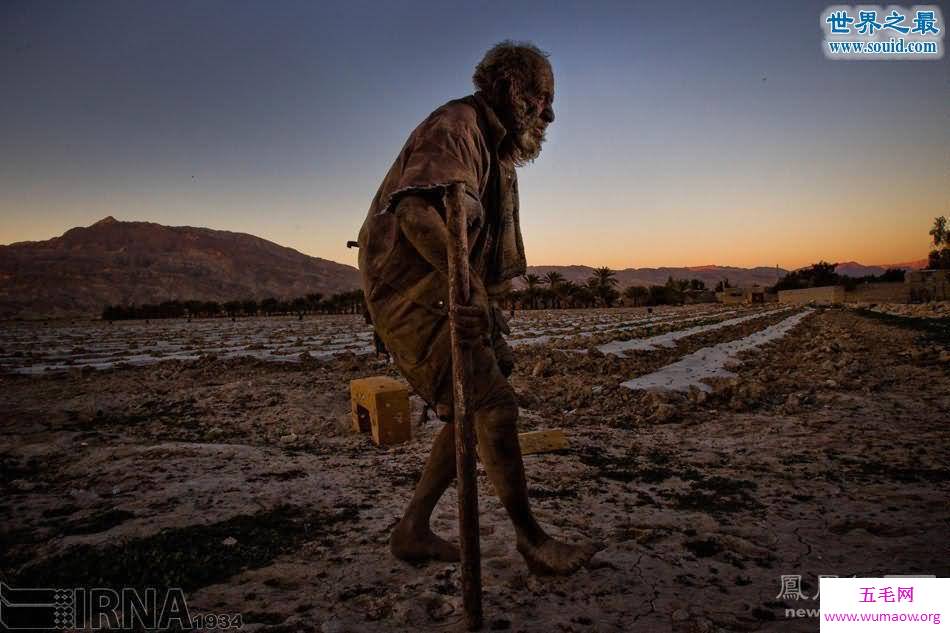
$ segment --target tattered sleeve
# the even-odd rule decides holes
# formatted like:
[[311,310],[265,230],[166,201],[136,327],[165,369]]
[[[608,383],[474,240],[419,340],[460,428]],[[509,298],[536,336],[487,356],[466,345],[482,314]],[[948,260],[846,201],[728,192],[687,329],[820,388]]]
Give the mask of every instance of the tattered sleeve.
[[402,153],[400,169],[380,212],[385,213],[394,210],[400,199],[406,195],[417,194],[441,201],[448,186],[459,182],[464,183],[467,194],[478,199],[486,181],[489,158],[487,149],[473,117],[450,109],[432,116],[414,131]]

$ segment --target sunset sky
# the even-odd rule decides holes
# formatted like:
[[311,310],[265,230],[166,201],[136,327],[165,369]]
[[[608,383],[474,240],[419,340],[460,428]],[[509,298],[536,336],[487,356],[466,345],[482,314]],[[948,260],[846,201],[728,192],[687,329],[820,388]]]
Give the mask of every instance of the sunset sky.
[[828,3],[812,2],[398,2],[15,2],[4,0],[0,10],[0,243],[48,238],[105,216],[248,232],[313,255],[355,265],[356,254],[344,244],[355,237],[379,182],[411,130],[437,105],[471,92],[471,71],[486,49],[502,39],[530,40],[551,53],[557,84],[554,122],[540,160],[520,171],[522,226],[530,265],[583,264],[616,268],[715,264],[796,267],[821,259],[879,264],[925,258],[932,217],[950,214],[950,61],[830,61],[823,56],[818,16]]

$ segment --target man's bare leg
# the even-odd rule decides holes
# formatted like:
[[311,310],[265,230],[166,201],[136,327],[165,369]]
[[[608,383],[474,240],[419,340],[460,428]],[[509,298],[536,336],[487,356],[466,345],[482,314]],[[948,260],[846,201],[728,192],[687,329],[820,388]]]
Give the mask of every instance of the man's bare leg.
[[[576,571],[599,549],[593,544],[572,545],[555,540],[545,533],[531,512],[516,425],[518,412],[515,406],[502,406],[476,411],[474,415],[480,457],[499,498],[507,510],[517,532],[517,548],[533,572],[544,574],[568,574]],[[393,531],[390,541],[391,550],[397,558],[413,561],[434,559],[452,562],[459,560],[458,545],[447,542],[433,533],[429,526],[431,514],[436,504],[455,477],[454,424],[448,423],[441,430],[435,441],[422,475],[404,515]]]
[[456,473],[454,434],[454,425],[448,422],[443,427],[433,443],[432,449],[420,479],[404,515],[393,531],[390,541],[391,552],[398,558],[409,561],[429,560],[433,559],[451,562],[459,561],[459,547],[442,539],[432,532],[430,526],[430,517],[436,504],[455,477]]
[[532,572],[540,574],[569,574],[581,568],[600,548],[592,543],[573,545],[555,540],[545,533],[532,514],[528,498],[526,480],[516,425],[518,414],[517,405],[505,405],[476,411],[474,418],[479,447],[479,455],[499,498],[505,507],[514,525],[517,535],[517,549],[521,553]]

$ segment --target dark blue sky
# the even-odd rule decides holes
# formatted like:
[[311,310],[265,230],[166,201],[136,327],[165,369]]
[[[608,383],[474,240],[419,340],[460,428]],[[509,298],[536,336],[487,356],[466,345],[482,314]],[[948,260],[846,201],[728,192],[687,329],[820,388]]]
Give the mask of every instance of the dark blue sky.
[[557,80],[556,119],[541,159],[521,172],[523,218],[529,263],[627,266],[725,264],[798,266],[819,258],[884,263],[925,256],[930,217],[950,213],[950,82],[947,61],[830,61],[823,56],[818,18],[826,3],[794,2],[663,3],[227,2],[4,2],[0,11],[0,243],[48,237],[107,216],[250,232],[311,254],[354,263],[343,243],[354,238],[376,187],[413,126],[444,101],[471,92],[471,69],[488,47],[505,38],[531,40],[550,53]]

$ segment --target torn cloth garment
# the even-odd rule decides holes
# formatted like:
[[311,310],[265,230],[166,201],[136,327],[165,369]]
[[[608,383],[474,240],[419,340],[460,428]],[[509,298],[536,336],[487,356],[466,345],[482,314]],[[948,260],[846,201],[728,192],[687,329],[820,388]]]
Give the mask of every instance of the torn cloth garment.
[[526,261],[520,227],[517,181],[514,168],[498,161],[498,147],[507,132],[480,93],[446,103],[436,110],[413,131],[376,193],[359,234],[359,265],[367,299],[371,298],[379,283],[387,284],[405,297],[436,311],[444,312],[447,296],[447,284],[431,275],[434,271],[399,232],[398,221],[393,212],[402,197],[413,193],[430,198],[440,213],[444,213],[443,198],[447,185],[458,182],[463,183],[467,194],[480,202],[484,218],[469,219],[481,230],[470,232],[470,262],[472,271],[491,289],[525,273]]
[[402,232],[395,210],[407,195],[426,197],[444,218],[444,199],[447,185],[463,182],[466,190],[470,271],[473,285],[485,288],[472,296],[472,302],[481,305],[492,315],[491,336],[476,343],[472,351],[472,406],[515,406],[513,392],[505,377],[510,372],[511,354],[501,334],[506,328],[500,311],[489,308],[489,296],[506,288],[510,279],[525,273],[525,256],[520,232],[517,184],[514,168],[498,161],[498,147],[507,132],[479,93],[441,106],[413,131],[376,193],[359,234],[359,265],[364,293],[376,332],[387,346],[397,367],[419,395],[431,405],[452,408],[451,349],[447,315],[448,283],[444,272],[436,271]]

